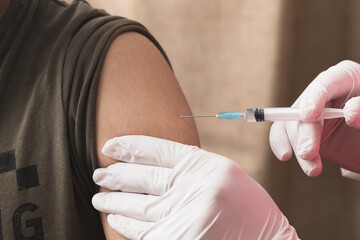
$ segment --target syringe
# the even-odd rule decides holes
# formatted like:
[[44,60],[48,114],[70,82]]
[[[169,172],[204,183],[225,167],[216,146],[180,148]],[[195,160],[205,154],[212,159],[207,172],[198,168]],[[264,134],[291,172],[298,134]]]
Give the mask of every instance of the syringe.
[[[221,112],[215,115],[205,115],[183,116],[178,116],[181,118],[185,118],[189,117],[193,118],[202,117],[216,117],[221,119],[232,120],[238,120],[243,119],[248,122],[263,122],[286,121],[297,121],[301,120],[300,115],[299,108],[285,107],[279,108],[249,108],[245,110],[245,112],[236,111],[234,112]],[[323,112],[319,119],[328,119],[339,118],[344,117],[343,110],[334,108],[324,108]]]

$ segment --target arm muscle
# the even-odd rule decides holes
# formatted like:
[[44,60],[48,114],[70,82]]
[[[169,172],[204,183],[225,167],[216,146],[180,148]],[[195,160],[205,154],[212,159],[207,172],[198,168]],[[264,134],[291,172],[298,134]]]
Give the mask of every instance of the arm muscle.
[[[192,115],[189,108],[173,73],[163,56],[151,41],[137,33],[130,32],[119,35],[112,43],[107,54],[103,67],[98,91],[96,121],[96,142],[99,166],[105,167],[115,162],[115,161],[101,154],[101,148],[108,139],[124,135],[145,135],[157,137],[193,145],[199,145],[195,124],[193,120],[177,118],[181,115]],[[106,219],[106,214],[100,213],[107,239],[121,239],[120,235],[114,232],[108,225]],[[99,191],[107,191],[105,188]]]

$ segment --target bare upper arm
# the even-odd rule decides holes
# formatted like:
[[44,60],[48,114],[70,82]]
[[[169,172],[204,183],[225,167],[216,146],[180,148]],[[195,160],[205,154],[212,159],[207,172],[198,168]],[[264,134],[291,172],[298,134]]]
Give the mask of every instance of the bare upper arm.
[[[96,121],[96,142],[99,166],[105,167],[115,162],[115,161],[101,154],[101,148],[108,139],[119,136],[136,134],[154,136],[193,145],[199,145],[195,124],[192,120],[178,118],[179,115],[187,115],[191,113],[186,101],[173,73],[165,59],[152,42],[140,34],[132,32],[119,35],[112,43],[106,57],[103,67],[98,91]],[[110,229],[106,221],[106,215],[102,213],[102,220],[107,239],[121,239],[119,235]],[[107,189],[100,189],[101,192]]]

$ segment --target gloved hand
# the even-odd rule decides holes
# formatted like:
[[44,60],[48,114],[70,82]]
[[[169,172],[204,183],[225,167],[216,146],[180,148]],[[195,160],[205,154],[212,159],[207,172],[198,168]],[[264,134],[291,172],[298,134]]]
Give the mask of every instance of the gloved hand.
[[112,158],[123,161],[95,171],[93,177],[94,181],[99,185],[118,192],[97,193],[93,198],[93,205],[97,210],[109,213],[107,220],[110,226],[119,233],[130,239],[272,239],[298,239],[296,232],[265,190],[255,181],[251,178],[233,161],[217,154],[211,153],[194,146],[185,145],[167,140],[143,136],[125,136],[108,140],[103,149],[103,153]]
[[[322,170],[322,166],[321,157],[338,165],[350,171],[343,171],[343,173],[350,173],[351,177],[351,171],[360,173],[360,132],[357,128],[360,128],[360,98],[349,99],[359,95],[360,71],[360,65],[354,62],[348,60],[341,62],[318,75],[313,82],[309,85],[295,102],[292,107],[299,107],[301,117],[304,122],[276,122],[272,125],[270,133],[270,144],[274,153],[280,160],[285,161],[290,160],[293,150],[301,167],[308,176],[316,176],[320,174]],[[343,118],[321,121],[321,114],[324,107],[344,108],[345,122]]]

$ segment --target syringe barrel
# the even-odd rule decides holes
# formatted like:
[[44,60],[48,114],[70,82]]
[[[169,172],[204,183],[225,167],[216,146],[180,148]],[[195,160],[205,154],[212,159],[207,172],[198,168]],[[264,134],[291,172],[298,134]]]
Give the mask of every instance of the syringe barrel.
[[[245,120],[248,122],[264,122],[285,121],[297,121],[301,120],[299,110],[299,108],[292,108],[284,107],[282,108],[256,108],[246,109],[246,114]],[[343,113],[342,109],[325,108],[320,118],[318,119],[331,119],[336,118],[343,117]]]
[[277,121],[296,121],[300,120],[300,116],[299,109],[297,108],[289,108],[286,107],[282,108],[264,108],[264,121],[272,121],[270,122]]
[[282,121],[298,120],[300,119],[299,110],[298,108],[289,108],[283,107],[285,108],[252,108],[246,109],[246,121],[249,122],[263,122]]

